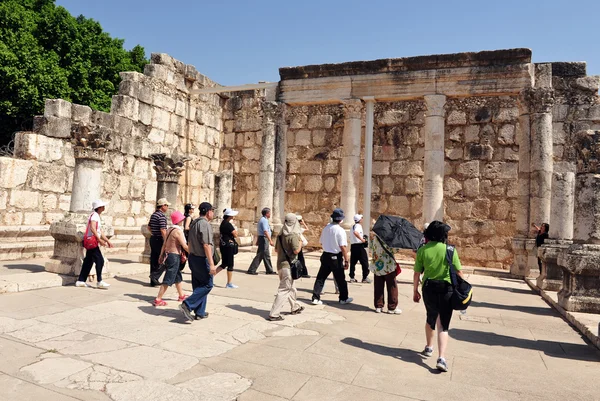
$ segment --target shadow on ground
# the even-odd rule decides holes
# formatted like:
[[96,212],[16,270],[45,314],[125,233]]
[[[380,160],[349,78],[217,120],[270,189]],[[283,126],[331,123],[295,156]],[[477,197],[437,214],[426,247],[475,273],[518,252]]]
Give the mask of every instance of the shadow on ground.
[[243,312],[261,317],[265,319],[268,319],[270,311],[259,309],[254,307],[238,305],[225,305],[229,308],[240,312]]
[[6,264],[8,265],[4,265],[4,267],[10,270],[22,270],[32,272],[44,272],[45,270],[44,266],[42,265],[30,264]]
[[412,350],[394,347],[390,347],[379,344],[369,343],[356,338],[348,337],[341,340],[342,343],[358,348],[382,355],[402,360],[403,361],[415,364],[424,368],[432,373],[438,374],[442,372],[427,365],[424,361],[424,357],[420,353]]
[[473,306],[494,309],[500,309],[528,313],[536,315],[550,316],[561,317],[561,315],[553,309],[546,306],[542,307],[536,307],[517,305],[506,305],[484,302],[472,301],[471,305]]
[[482,344],[490,346],[511,347],[540,351],[549,356],[560,358],[588,361],[600,362],[600,351],[593,349],[588,344],[569,344],[553,341],[524,339],[488,332],[485,333],[477,331],[461,329],[449,329],[450,336],[454,339],[465,342]]

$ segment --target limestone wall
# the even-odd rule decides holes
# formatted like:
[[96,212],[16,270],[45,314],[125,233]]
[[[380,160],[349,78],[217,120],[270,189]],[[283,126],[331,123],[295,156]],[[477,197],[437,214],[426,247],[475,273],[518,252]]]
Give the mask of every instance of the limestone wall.
[[[35,118],[33,131],[16,133],[14,158],[0,157],[0,224],[5,225],[0,231],[8,233],[0,239],[0,258],[31,257],[32,252],[16,249],[14,244],[3,245],[3,242],[14,241],[15,229],[6,226],[20,226],[20,231],[34,231],[45,235],[49,224],[60,219],[69,208],[74,161],[70,139],[71,125],[81,123],[108,133],[111,138],[103,171],[102,199],[111,202],[102,218],[114,226],[119,248],[140,249],[144,246],[139,227],[146,224],[149,216],[154,211],[156,196],[156,175],[149,155],[154,153],[187,154],[192,158],[181,177],[177,209],[182,210],[185,202],[212,201],[214,196],[214,175],[219,169],[222,123],[222,99],[217,95],[187,95],[187,88],[197,89],[216,84],[197,72],[194,68],[163,54],[153,54],[151,63],[146,66],[144,73],[121,72],[122,79],[118,95],[114,96],[110,113],[93,110],[86,106],[72,104],[63,100],[47,100],[44,115]],[[42,253],[52,250],[46,245]],[[3,246],[11,251],[3,254]]]

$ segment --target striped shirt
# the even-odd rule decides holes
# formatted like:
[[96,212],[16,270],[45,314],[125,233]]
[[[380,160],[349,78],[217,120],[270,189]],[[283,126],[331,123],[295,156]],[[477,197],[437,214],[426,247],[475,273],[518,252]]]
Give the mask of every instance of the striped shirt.
[[151,216],[148,225],[150,229],[152,236],[162,237],[161,228],[166,230],[167,226],[167,220],[165,215],[161,210],[156,210]]

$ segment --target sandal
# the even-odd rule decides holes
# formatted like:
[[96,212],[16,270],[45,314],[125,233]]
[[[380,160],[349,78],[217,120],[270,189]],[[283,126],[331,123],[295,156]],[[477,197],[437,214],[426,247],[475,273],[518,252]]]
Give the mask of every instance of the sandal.
[[156,306],[166,306],[167,304],[164,300],[160,299],[156,299],[153,301],[153,305]]
[[268,319],[270,321],[282,321],[285,319],[281,316],[274,317],[270,316],[269,316]]
[[188,298],[188,295],[182,295],[184,296],[179,296],[178,299],[179,302],[181,302]]
[[291,312],[291,316],[292,315],[300,314],[305,308],[302,306],[299,307],[299,308]]

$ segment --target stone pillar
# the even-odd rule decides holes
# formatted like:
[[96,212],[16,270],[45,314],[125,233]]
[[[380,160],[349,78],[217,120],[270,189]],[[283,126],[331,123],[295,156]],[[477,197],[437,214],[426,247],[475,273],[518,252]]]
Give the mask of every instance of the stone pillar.
[[215,217],[213,221],[220,223],[223,217],[223,210],[226,208],[232,208],[233,175],[233,170],[229,169],[218,172],[215,176]]
[[574,204],[575,180],[575,167],[574,163],[568,162],[559,162],[554,164],[552,187],[550,226],[549,239],[545,243],[538,251],[538,255],[542,260],[542,270],[540,275],[537,280],[537,285],[539,289],[550,291],[558,291],[562,284],[563,277],[562,270],[558,265],[557,256],[572,244],[573,232]]
[[363,216],[363,228],[365,235],[369,236],[371,225],[371,205],[372,183],[372,169],[373,147],[374,112],[374,107],[375,101],[374,97],[366,97],[362,99],[366,102],[366,117],[365,140],[364,178],[364,188],[363,195],[364,199]]
[[343,145],[342,150],[342,169],[341,173],[342,177],[341,196],[340,206],[344,211],[346,217],[342,225],[345,229],[349,229],[353,224],[353,217],[357,212],[357,205],[359,193],[360,153],[361,149],[361,125],[362,103],[359,99],[350,99],[343,102],[344,116]]
[[424,98],[427,108],[426,113],[424,143],[425,143],[424,162],[423,205],[423,219],[424,223],[429,223],[434,220],[443,221],[444,216],[443,211],[444,206],[443,197],[444,163],[445,157],[444,148],[445,112],[444,108],[447,96],[435,94],[433,95],[425,95]]
[[[102,185],[102,171],[103,163],[106,152],[106,146],[110,139],[107,135],[97,131],[91,131],[88,127],[80,125],[74,128],[71,134],[74,147],[75,167],[70,207],[69,211],[61,221],[54,223],[50,226],[50,233],[55,240],[52,260],[45,264],[45,270],[51,272],[79,276],[84,255],[83,251],[82,242],[89,216],[92,212],[92,202],[100,197]],[[109,238],[113,235],[113,229],[109,224],[103,223],[102,228],[103,233]],[[104,271],[108,275],[108,264],[105,260]],[[90,276],[95,275],[95,266],[91,271]]]
[[277,102],[267,101],[262,103],[263,113],[262,144],[260,158],[260,166],[256,212],[255,216],[257,221],[261,214],[261,210],[266,207],[273,208],[274,180],[275,148],[275,142],[277,115],[279,108]]
[[[170,213],[175,210],[178,193],[179,179],[184,170],[184,164],[191,159],[185,156],[179,156],[175,155],[171,156],[162,153],[160,154],[153,154],[149,156],[154,161],[154,169],[157,175],[157,188],[156,201],[162,198],[166,198],[171,205],[166,213],[168,224],[170,223]],[[144,250],[140,258],[140,263],[149,263],[151,251],[149,241],[151,233],[146,225],[142,225],[141,231],[145,238],[145,245]]]
[[563,283],[558,295],[559,305],[569,312],[600,313],[600,131],[586,130],[576,134],[574,144],[577,160],[575,184],[574,229],[574,244],[558,255],[558,263],[563,270]]
[[279,232],[278,228],[281,226],[285,215],[285,200],[286,178],[287,152],[287,126],[285,123],[285,105],[281,105],[281,112],[278,114],[280,118],[276,128],[275,149],[274,183],[273,206],[272,219],[275,229]]

